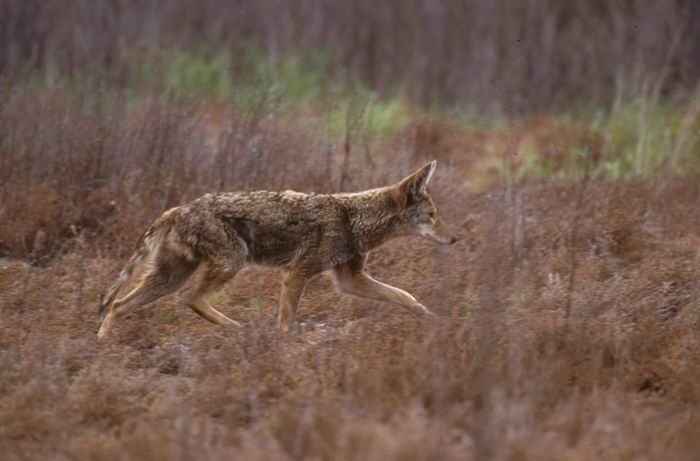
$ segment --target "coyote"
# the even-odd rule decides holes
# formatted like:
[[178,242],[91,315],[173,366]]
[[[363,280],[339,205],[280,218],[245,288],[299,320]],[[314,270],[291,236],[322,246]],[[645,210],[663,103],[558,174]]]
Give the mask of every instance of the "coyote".
[[[436,168],[436,161],[432,161],[398,183],[390,186],[354,193],[324,194],[262,191],[207,194],[189,203],[166,211],[139,239],[135,252],[101,302],[99,309],[100,324],[98,338],[105,337],[116,316],[156,300],[177,290],[201,263],[206,263],[206,269],[185,302],[188,307],[207,320],[219,324],[241,325],[207,304],[206,296],[230,281],[247,262],[282,268],[282,286],[277,323],[286,332],[294,325],[297,307],[309,279],[324,271],[330,271],[339,292],[400,305],[431,315],[435,315],[407,292],[374,279],[363,271],[368,252],[393,238],[418,234],[440,244],[451,244],[459,240],[438,216],[435,204],[426,189]],[[135,288],[115,302],[120,287],[131,278],[136,270],[138,274]]]

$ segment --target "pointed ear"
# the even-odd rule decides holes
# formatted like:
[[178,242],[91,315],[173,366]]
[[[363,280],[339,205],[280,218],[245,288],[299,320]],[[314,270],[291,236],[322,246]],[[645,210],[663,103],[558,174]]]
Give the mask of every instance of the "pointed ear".
[[398,184],[400,185],[392,186],[389,191],[389,200],[391,209],[397,214],[403,212],[406,207],[408,201],[408,197],[407,192],[402,186],[403,183]]
[[417,196],[426,194],[427,188],[435,170],[437,162],[433,160],[401,181],[398,187],[408,196]]

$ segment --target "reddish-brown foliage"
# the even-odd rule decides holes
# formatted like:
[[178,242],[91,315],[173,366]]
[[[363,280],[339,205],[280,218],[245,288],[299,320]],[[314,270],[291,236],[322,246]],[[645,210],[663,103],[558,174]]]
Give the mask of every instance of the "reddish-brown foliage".
[[[698,324],[700,284],[700,186],[696,178],[672,178],[616,183],[494,185],[482,194],[465,194],[459,163],[441,163],[432,190],[446,220],[467,238],[453,247],[437,247],[416,238],[394,241],[371,256],[368,268],[375,276],[410,290],[445,321],[429,321],[396,307],[337,295],[324,276],[313,282],[302,302],[300,331],[285,336],[274,326],[278,281],[274,270],[247,269],[215,300],[223,311],[245,324],[241,330],[225,329],[206,323],[181,306],[177,294],[136,312],[118,324],[111,339],[98,344],[95,335],[99,294],[110,284],[141,231],[166,208],[208,190],[254,188],[332,191],[338,188],[342,164],[336,146],[309,133],[290,132],[273,119],[232,116],[229,127],[213,134],[200,126],[197,114],[174,104],[151,104],[134,114],[116,105],[101,112],[72,110],[58,92],[40,97],[17,94],[1,104],[0,115],[2,172],[0,238],[7,258],[0,260],[0,451],[5,459],[454,459],[691,459],[700,451],[698,416],[700,369]],[[364,187],[398,179],[415,165],[415,159],[401,157],[402,149],[388,146],[380,154],[352,157],[349,187]]]

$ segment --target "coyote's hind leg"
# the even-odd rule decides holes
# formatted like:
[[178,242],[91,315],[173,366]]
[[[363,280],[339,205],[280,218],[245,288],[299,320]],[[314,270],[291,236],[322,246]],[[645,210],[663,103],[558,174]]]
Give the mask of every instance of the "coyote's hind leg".
[[98,333],[98,339],[103,339],[111,327],[116,316],[121,315],[131,309],[145,305],[173,292],[179,288],[197,267],[196,263],[190,262],[178,255],[170,254],[165,250],[159,256],[157,260],[140,279],[140,283],[130,292],[123,297],[114,301],[100,326]]
[[222,325],[230,324],[231,325],[240,326],[239,323],[223,314],[213,307],[206,301],[206,297],[220,288],[227,282],[232,279],[242,266],[242,264],[236,264],[231,261],[224,263],[211,263],[195,288],[186,300],[186,305],[202,317],[210,322]]
[[220,228],[213,227],[206,230],[210,245],[201,247],[209,261],[207,268],[196,286],[187,298],[186,305],[206,320],[221,325],[230,325],[241,326],[238,322],[231,319],[210,305],[206,300],[207,296],[219,289],[227,282],[232,279],[245,263],[248,250],[246,244],[241,238],[236,236],[232,238]]

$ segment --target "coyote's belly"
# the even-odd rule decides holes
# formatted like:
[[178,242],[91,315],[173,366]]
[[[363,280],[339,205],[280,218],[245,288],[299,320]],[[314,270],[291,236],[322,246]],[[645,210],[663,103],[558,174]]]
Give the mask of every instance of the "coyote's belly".
[[291,264],[302,255],[305,250],[317,245],[320,238],[318,230],[319,226],[310,223],[302,226],[294,223],[286,224],[275,222],[258,221],[251,217],[242,217],[222,218],[222,224],[227,228],[228,232],[233,232],[245,242],[248,251],[247,260],[252,263],[277,266]]

